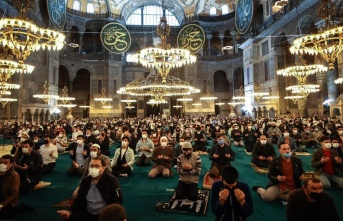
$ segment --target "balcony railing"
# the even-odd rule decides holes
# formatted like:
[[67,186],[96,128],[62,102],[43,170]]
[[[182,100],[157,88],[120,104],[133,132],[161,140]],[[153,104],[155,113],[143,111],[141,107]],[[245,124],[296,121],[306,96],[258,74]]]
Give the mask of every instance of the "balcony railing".
[[104,14],[97,14],[82,12],[68,8],[67,9],[67,13],[68,13],[82,17],[87,18],[92,18],[96,19],[103,18],[107,18],[122,19],[120,15],[113,14],[108,12]]
[[211,22],[221,22],[229,20],[235,18],[235,12],[231,12],[231,13],[223,15],[216,16],[212,16],[208,15],[207,16],[203,15],[198,15],[190,17],[185,18],[184,21],[186,23],[192,22],[194,21]]

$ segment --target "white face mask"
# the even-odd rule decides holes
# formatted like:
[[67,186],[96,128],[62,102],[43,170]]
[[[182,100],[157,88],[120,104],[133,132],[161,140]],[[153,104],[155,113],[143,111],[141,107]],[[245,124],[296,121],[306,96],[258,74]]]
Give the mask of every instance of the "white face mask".
[[86,134],[86,137],[88,137],[92,134]]
[[167,144],[167,142],[161,142],[161,144],[164,148]]
[[248,129],[251,129],[253,127],[251,126],[247,126]]
[[2,163],[0,165],[0,172],[6,172],[7,168],[7,165],[6,165]]
[[63,137],[63,134],[59,134],[59,137]]
[[267,140],[262,140],[260,141],[262,145],[265,145],[267,142]]
[[90,152],[91,159],[92,158],[96,158],[97,156],[97,152],[92,151],[93,152]]
[[339,147],[339,143],[332,143],[332,147],[337,148]]
[[122,146],[126,147],[128,144],[128,142],[126,141],[122,141]]
[[284,137],[289,137],[289,133],[284,133]]
[[22,142],[26,140],[25,138],[20,138],[20,142]]
[[100,174],[100,169],[98,168],[89,168],[89,175],[93,178],[95,178],[99,176]]
[[82,140],[78,140],[76,141],[78,145],[82,145],[83,143],[83,141]]
[[324,144],[325,148],[330,149],[332,145],[330,144],[332,143],[326,143]]
[[338,131],[339,135],[343,135],[343,131]]
[[29,152],[29,149],[27,148],[22,148],[22,152],[25,154]]
[[154,134],[153,133],[153,137],[156,137],[158,135]]
[[38,143],[38,139],[34,139],[33,141],[34,143]]
[[144,133],[142,136],[143,139],[146,139],[147,137],[146,133],[145,135]]

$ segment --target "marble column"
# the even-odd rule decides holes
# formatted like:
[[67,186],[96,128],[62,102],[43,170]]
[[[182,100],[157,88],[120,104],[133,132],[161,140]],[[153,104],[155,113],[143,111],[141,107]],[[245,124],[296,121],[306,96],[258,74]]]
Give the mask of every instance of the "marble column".
[[224,49],[223,51],[224,43],[223,41],[225,36],[224,33],[219,33],[220,42],[221,48],[221,55],[224,55]]
[[323,102],[328,99],[328,90],[327,77],[327,73],[323,72],[325,73],[320,73],[316,75],[316,82],[319,86],[320,84],[320,92],[317,93],[319,99],[318,104],[318,111],[319,113],[323,113],[324,111]]
[[236,39],[237,33],[236,31],[230,31],[230,33],[232,37],[233,54],[237,53],[238,51],[236,43]]
[[307,98],[305,99],[299,99],[298,101],[299,117],[307,117]]
[[206,36],[208,43],[208,56],[211,56],[211,42],[212,34],[207,34]]
[[79,52],[80,54],[82,50],[83,40],[83,33],[79,33]]
[[328,70],[327,75],[327,85],[328,95],[328,99],[334,99],[334,100],[338,98],[339,94],[339,89],[338,85],[334,83],[334,79],[335,81],[338,77],[338,72],[336,64],[335,67],[333,70]]

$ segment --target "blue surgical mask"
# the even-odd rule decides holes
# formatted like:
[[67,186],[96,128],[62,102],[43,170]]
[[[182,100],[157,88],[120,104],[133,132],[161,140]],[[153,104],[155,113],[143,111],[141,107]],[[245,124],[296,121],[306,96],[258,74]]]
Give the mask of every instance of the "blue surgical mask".
[[218,144],[221,146],[222,145],[224,145],[224,140],[218,140]]
[[287,159],[288,158],[290,158],[292,154],[290,153],[287,153],[283,154],[283,157]]

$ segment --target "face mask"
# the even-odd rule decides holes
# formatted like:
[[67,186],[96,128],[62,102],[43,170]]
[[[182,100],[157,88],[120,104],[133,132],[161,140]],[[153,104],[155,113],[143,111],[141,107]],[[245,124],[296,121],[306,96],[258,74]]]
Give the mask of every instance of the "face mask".
[[221,146],[224,145],[224,140],[218,140],[218,144]]
[[25,138],[21,138],[20,141],[21,142],[25,141],[26,139]]
[[253,127],[251,126],[246,127],[249,129],[250,129]]
[[202,132],[198,131],[197,134],[200,134]]
[[86,137],[89,137],[90,135],[91,134],[86,134]]
[[90,174],[92,178],[95,178],[99,176],[100,170],[101,169],[95,168],[89,168],[89,176]]
[[47,144],[49,143],[49,140],[44,140],[44,143]]
[[128,142],[126,141],[122,141],[122,146],[126,147],[128,144]]
[[290,153],[287,153],[283,154],[283,157],[287,159],[288,158],[290,158],[292,154]]
[[161,142],[161,146],[165,147],[167,144],[167,142]]
[[96,128],[96,126],[93,126],[93,128]]
[[293,134],[297,134],[298,132],[299,131],[295,130],[294,129]]
[[33,141],[34,143],[38,143],[38,139],[34,139]]
[[63,134],[59,134],[59,137],[63,137]]
[[146,139],[147,137],[146,133],[145,135],[144,133],[142,136],[143,139]]
[[320,199],[322,194],[321,193],[313,192],[310,191],[309,194],[310,197],[314,199],[319,200]]
[[50,129],[50,127],[47,127],[47,129]]
[[180,142],[180,146],[182,146],[184,142]]
[[260,141],[262,145],[264,145],[268,142],[266,140],[262,140]]
[[60,128],[60,126],[57,126],[57,128]]
[[284,133],[284,137],[289,137],[289,133]]
[[262,130],[258,130],[262,133],[264,131]]
[[343,135],[343,131],[338,131],[339,135]]
[[331,134],[331,131],[329,130],[325,131],[329,134]]
[[332,145],[330,144],[332,143],[326,143],[324,144],[325,148],[330,149]]
[[309,133],[310,133],[310,130],[307,130],[304,132]]
[[83,141],[81,140],[77,140],[77,144],[82,145],[83,143]]
[[96,158],[97,156],[97,152],[92,151],[93,152],[90,152],[91,159],[92,158]]
[[0,164],[0,172],[6,172],[7,168],[7,165],[3,164]]
[[219,130],[219,127],[215,127],[216,130]]
[[314,131],[318,131],[317,127],[315,130],[314,128]]
[[153,133],[153,137],[156,137],[158,135],[154,134]]
[[27,148],[22,148],[22,152],[25,154],[29,152],[29,149]]
[[339,147],[339,143],[332,143],[332,147],[337,148]]

